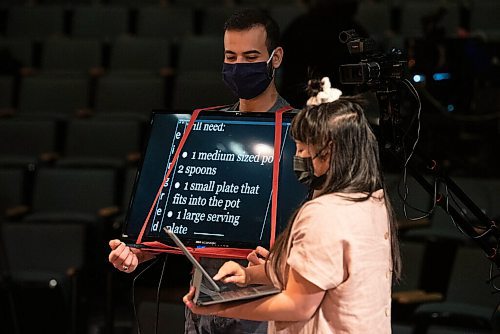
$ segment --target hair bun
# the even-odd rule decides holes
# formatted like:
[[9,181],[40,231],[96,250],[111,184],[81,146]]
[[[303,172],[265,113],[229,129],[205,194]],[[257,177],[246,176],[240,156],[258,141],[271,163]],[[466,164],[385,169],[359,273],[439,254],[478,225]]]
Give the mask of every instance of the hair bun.
[[308,85],[306,89],[306,94],[307,92],[308,97],[313,97],[317,95],[322,89],[322,84],[320,79],[312,79],[308,81]]
[[338,89],[330,87],[332,86],[328,77],[324,77],[320,80],[316,79],[309,80],[307,89],[306,91],[310,97],[305,105],[310,106],[315,106],[323,103],[327,103],[332,102],[338,99],[342,95],[342,91]]

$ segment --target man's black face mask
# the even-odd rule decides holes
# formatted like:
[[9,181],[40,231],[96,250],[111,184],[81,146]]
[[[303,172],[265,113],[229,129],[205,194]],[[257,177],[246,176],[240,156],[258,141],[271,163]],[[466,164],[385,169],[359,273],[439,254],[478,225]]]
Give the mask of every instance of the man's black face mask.
[[266,62],[244,63],[223,63],[222,73],[224,82],[238,98],[245,99],[252,99],[258,96],[264,92],[272,81],[274,74],[274,70],[270,63],[274,54],[274,50],[269,58]]

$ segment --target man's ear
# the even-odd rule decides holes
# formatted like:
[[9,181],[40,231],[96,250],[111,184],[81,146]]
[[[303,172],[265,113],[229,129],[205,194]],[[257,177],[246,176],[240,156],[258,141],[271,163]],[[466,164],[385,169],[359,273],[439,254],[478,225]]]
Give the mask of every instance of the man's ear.
[[277,47],[274,52],[272,60],[272,65],[275,69],[279,68],[282,62],[284,52],[282,47]]

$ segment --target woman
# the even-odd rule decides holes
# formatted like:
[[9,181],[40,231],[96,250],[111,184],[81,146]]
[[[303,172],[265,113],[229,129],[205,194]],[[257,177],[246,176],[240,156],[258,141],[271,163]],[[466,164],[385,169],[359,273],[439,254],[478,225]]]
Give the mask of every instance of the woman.
[[293,121],[291,133],[297,143],[296,160],[301,180],[306,181],[315,189],[312,199],[306,203],[297,211],[286,230],[282,233],[273,247],[265,263],[245,268],[231,261],[224,264],[214,279],[238,284],[242,286],[249,284],[273,284],[281,288],[282,292],[273,296],[241,303],[218,304],[206,307],[197,307],[192,301],[194,288],[183,298],[186,305],[195,313],[269,321],[269,333],[390,333],[391,284],[393,276],[399,278],[400,266],[399,251],[394,221],[390,204],[385,194],[378,153],[377,141],[364,115],[360,101],[353,97],[342,97],[335,101],[309,106],[299,112]]

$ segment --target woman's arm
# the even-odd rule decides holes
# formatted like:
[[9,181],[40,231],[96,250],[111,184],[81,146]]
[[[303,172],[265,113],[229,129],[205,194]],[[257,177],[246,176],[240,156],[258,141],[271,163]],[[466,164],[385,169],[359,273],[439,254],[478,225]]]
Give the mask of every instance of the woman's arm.
[[311,318],[319,306],[324,296],[325,291],[308,281],[293,269],[290,270],[286,288],[287,289],[276,295],[248,302],[230,303],[224,303],[211,306],[200,307],[191,302],[194,294],[194,288],[182,299],[185,303],[194,313],[201,314],[210,314],[225,317],[236,318],[260,321],[303,321]]

